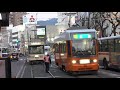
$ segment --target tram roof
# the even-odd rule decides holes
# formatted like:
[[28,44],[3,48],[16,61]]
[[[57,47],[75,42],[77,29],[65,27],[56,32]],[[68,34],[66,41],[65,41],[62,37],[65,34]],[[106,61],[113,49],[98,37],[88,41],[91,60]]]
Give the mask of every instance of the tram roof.
[[71,40],[70,33],[74,33],[87,32],[96,32],[96,30],[94,29],[79,29],[75,30],[67,30],[61,34],[55,37],[54,41],[58,41],[67,40]]
[[120,34],[119,36],[114,36],[106,37],[98,38],[98,40],[104,40],[113,39],[120,38]]

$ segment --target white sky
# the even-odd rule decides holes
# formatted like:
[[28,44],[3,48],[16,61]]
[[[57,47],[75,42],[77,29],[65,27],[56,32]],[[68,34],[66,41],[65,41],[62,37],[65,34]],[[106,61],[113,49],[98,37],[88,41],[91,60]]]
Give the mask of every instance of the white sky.
[[51,18],[57,18],[57,12],[28,12],[28,13],[32,14],[36,14],[37,13],[37,21],[42,20],[47,20]]

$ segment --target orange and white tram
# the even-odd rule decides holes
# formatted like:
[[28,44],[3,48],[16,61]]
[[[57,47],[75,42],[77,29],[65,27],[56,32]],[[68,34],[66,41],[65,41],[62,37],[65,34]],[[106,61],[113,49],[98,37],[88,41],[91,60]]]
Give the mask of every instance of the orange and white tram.
[[88,72],[86,73],[90,72],[90,73],[92,72],[97,73],[98,69],[99,69],[98,58],[98,46],[96,30],[92,29],[82,29],[78,30],[67,30],[63,33],[58,36],[55,37],[54,42],[55,42],[53,48],[54,48],[55,60],[56,65],[59,65],[57,66],[61,68],[59,69],[65,70],[67,72],[74,73],[74,72],[76,73],[80,72],[81,73]]

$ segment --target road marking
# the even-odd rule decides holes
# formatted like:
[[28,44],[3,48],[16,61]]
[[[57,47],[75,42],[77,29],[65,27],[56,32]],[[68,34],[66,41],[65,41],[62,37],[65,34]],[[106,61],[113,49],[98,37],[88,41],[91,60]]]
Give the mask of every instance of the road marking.
[[24,63],[19,71],[16,76],[16,78],[18,78],[25,64],[25,61]]
[[26,66],[23,68],[23,71],[20,78],[23,78],[24,72],[25,72]]
[[48,71],[50,75],[54,78],[56,77],[54,76],[53,75],[50,71]]
[[34,78],[33,69],[31,65],[31,78]]
[[[50,76],[46,76],[48,77],[34,77],[37,78],[53,78]],[[62,77],[60,76],[54,76],[57,77]]]
[[19,59],[21,61],[24,59]]
[[98,71],[99,73],[106,74],[110,76],[118,76],[119,78],[120,75],[112,73],[113,72],[108,72],[102,71]]

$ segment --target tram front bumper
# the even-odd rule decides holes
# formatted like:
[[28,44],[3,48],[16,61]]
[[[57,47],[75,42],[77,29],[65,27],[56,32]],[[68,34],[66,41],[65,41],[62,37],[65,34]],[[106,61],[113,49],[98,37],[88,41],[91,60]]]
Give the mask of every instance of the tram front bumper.
[[67,69],[69,70],[67,71],[95,71],[99,69],[99,64],[95,63],[93,64],[75,64],[69,65]]

